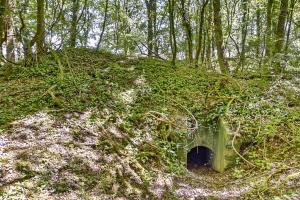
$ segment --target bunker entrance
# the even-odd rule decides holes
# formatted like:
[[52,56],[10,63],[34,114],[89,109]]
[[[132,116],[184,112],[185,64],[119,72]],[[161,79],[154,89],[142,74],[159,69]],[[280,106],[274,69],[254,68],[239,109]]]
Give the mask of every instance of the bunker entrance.
[[188,170],[192,170],[201,168],[206,167],[212,167],[213,153],[209,148],[201,146],[197,146],[189,151],[187,155],[187,168]]

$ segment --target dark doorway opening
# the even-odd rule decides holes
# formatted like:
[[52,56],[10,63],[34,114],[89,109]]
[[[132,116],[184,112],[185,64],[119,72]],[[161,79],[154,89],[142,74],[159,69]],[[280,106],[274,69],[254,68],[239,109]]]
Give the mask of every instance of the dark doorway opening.
[[187,155],[187,169],[189,170],[198,169],[204,167],[211,167],[212,165],[213,153],[209,148],[201,146],[197,146],[189,151]]

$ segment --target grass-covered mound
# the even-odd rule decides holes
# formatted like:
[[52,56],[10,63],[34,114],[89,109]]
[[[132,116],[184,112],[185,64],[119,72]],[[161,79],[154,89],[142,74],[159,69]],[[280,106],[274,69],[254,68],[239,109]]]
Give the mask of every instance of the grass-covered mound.
[[[30,66],[5,66],[0,71],[0,126],[2,130],[3,140],[15,141],[15,155],[0,160],[4,166],[8,165],[8,158],[17,160],[11,167],[23,175],[14,181],[6,181],[2,189],[4,195],[8,193],[10,185],[40,177],[35,184],[42,185],[55,195],[79,191],[80,195],[103,194],[121,196],[132,198],[157,196],[160,191],[163,198],[215,197],[220,198],[227,193],[227,198],[257,196],[280,196],[295,192],[299,187],[300,97],[299,78],[291,75],[284,78],[246,75],[234,78],[213,72],[206,72],[201,68],[193,68],[179,62],[176,67],[165,61],[143,58],[133,58],[85,49],[76,49],[50,53]],[[243,143],[235,164],[222,175],[213,172],[201,174],[197,177],[186,172],[176,153],[177,143],[188,131],[185,121],[195,119],[200,123],[213,121],[220,117],[226,119],[232,130]],[[43,151],[33,159],[27,150],[21,151],[17,147],[21,140],[27,140],[32,137],[27,144],[39,143],[45,140],[54,147]],[[47,171],[35,168],[33,160],[55,159],[51,156],[60,150],[74,153],[60,155],[58,160],[68,164],[55,166]],[[90,158],[93,164],[89,165],[85,159],[76,155],[86,151],[95,156]],[[9,152],[11,148],[0,143],[1,152]],[[44,112],[13,123],[17,119],[40,112]],[[73,175],[78,182],[63,179]],[[97,163],[103,165],[101,169],[97,169]],[[164,176],[163,183],[157,177]],[[181,178],[175,180],[173,173]],[[62,180],[53,178],[61,175]],[[0,169],[4,175],[6,169]],[[57,170],[61,170],[61,174],[57,174]],[[241,185],[248,186],[239,189]],[[38,167],[41,163],[35,163]]]
[[[100,108],[109,107],[121,110],[122,106],[117,100],[118,94],[132,88],[135,84],[134,81],[143,76],[151,88],[151,92],[147,95],[143,95],[133,106],[137,113],[151,110],[162,109],[170,109],[176,102],[184,107],[189,108],[194,115],[211,114],[210,118],[212,119],[219,115],[223,115],[228,108],[233,99],[240,98],[247,96],[249,92],[263,91],[263,89],[270,83],[264,80],[257,85],[253,84],[253,87],[249,88],[237,79],[232,78],[214,73],[204,73],[201,69],[188,67],[183,63],[175,67],[168,62],[150,59],[127,58],[123,56],[83,49],[78,49],[61,52],[54,52],[43,58],[30,66],[22,66],[4,67],[1,70],[1,111],[1,116],[0,127],[19,117],[44,109],[52,111],[60,111],[64,112],[75,111],[82,111],[92,107]],[[143,111],[138,111],[138,109],[143,109]],[[247,93],[243,94],[247,89]]]

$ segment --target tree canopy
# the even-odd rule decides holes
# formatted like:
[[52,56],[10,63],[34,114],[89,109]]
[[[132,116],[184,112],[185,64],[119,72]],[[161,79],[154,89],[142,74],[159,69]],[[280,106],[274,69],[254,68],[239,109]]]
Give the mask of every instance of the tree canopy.
[[132,0],[74,0],[70,1],[64,0],[1,0],[0,28],[2,64],[6,62],[15,62],[21,60],[31,60],[35,53],[41,55],[52,50],[57,50],[67,48],[84,47],[102,49],[115,53],[129,55],[145,55],[162,59],[179,60],[186,60],[190,65],[203,66],[208,69],[219,69],[223,73],[243,71],[245,69],[262,69],[268,71],[282,72],[286,67],[295,66],[299,63],[299,51],[300,47],[299,34],[300,6],[298,0],[197,0],[146,0],[142,1]]

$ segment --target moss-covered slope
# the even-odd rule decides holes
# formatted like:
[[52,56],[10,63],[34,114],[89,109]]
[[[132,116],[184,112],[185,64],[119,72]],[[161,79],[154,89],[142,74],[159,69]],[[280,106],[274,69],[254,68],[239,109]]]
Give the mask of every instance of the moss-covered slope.
[[[165,61],[143,58],[130,58],[87,49],[76,49],[59,52],[53,52],[29,66],[5,66],[0,71],[0,125],[1,129],[0,146],[0,171],[1,187],[0,194],[7,199],[12,195],[19,198],[21,194],[15,191],[24,191],[25,198],[43,198],[37,195],[47,194],[49,198],[97,198],[107,198],[124,197],[129,199],[140,198],[186,199],[191,198],[252,198],[260,196],[270,197],[294,194],[299,186],[299,160],[300,124],[299,77],[291,75],[284,77],[245,76],[233,77],[221,75],[215,72],[204,72],[202,68],[192,68],[179,61],[176,67]],[[220,117],[224,118],[242,145],[234,165],[222,175],[209,170],[199,171],[197,175],[187,172],[176,154],[178,142],[188,134],[195,121],[200,125],[213,122]]]

